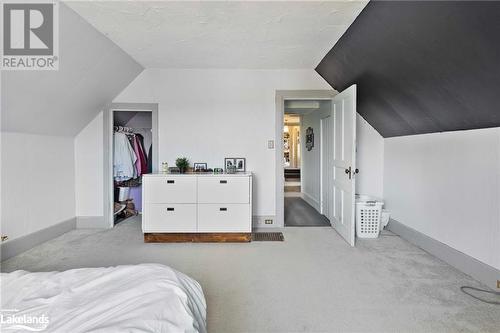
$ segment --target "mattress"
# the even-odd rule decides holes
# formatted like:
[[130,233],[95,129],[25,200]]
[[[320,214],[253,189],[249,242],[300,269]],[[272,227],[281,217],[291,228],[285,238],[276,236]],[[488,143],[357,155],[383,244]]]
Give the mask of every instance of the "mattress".
[[37,272],[17,271],[10,273],[1,273],[1,287],[2,331],[15,332],[37,331],[50,332],[199,332],[206,333],[206,304],[202,289],[198,282],[189,277],[166,266],[157,264],[140,264],[101,268],[84,268],[58,272]]

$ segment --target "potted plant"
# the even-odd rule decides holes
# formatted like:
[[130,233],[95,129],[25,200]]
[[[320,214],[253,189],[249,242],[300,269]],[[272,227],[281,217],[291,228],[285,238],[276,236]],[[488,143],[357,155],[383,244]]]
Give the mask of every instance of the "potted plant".
[[176,159],[176,165],[179,169],[180,174],[181,173],[185,173],[189,166],[189,160],[185,157],[180,157]]

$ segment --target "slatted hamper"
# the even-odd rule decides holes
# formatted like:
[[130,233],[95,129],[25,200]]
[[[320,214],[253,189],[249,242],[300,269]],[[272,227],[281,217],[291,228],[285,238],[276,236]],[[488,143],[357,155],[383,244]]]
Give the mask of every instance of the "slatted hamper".
[[381,212],[382,212],[383,202],[375,200],[370,200],[362,197],[356,200],[356,233],[358,238],[377,238],[379,234],[380,230]]

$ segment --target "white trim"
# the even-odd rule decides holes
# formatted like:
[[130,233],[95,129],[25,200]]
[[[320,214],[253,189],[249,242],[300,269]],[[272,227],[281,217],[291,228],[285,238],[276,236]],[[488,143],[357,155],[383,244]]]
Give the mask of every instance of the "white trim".
[[299,134],[300,160],[299,168],[300,170],[300,191],[302,192],[304,189],[304,177],[302,177],[303,172],[304,168],[303,159],[304,153],[306,149],[304,149],[305,147],[305,142],[306,141],[301,138],[303,135],[302,131],[303,125],[303,115],[299,115],[300,124],[299,125],[299,130],[300,130]]
[[323,169],[324,156],[323,152],[324,138],[324,119],[326,118],[321,118],[320,121],[320,139],[319,137],[320,143],[320,193],[319,206],[319,210],[320,214],[324,215],[324,194],[323,192],[324,188],[323,181],[324,183],[323,177],[324,167]]
[[76,228],[76,218],[72,218],[67,220],[46,228],[34,232],[24,236],[2,242],[0,247],[1,251],[1,260],[3,261],[11,257],[15,256],[32,248],[47,241],[57,237]]
[[494,290],[497,288],[497,281],[500,276],[500,270],[486,264],[445,244],[395,220],[391,219],[387,227],[387,229],[420,248],[454,267],[460,271],[485,284]]
[[275,210],[276,219],[275,222],[275,227],[284,227],[284,172],[283,153],[282,134],[284,123],[284,100],[303,100],[307,99],[312,100],[329,100],[338,94],[335,90],[277,90],[275,97],[275,171],[276,183]]
[[318,200],[317,200],[306,192],[302,192],[302,197],[304,200],[305,201],[314,208],[321,214],[320,204]]

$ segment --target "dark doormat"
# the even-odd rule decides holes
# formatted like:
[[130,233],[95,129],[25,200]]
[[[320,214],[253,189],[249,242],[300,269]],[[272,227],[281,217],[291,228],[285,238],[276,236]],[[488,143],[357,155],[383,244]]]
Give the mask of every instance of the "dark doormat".
[[284,237],[282,232],[254,232],[256,233],[252,233],[252,241],[284,241]]

